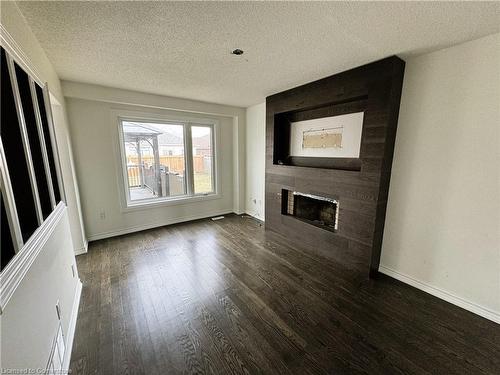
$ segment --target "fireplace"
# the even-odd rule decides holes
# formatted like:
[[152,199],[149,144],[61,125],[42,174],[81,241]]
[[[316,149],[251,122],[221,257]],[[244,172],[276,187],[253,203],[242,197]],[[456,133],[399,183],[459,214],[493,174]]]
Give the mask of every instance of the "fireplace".
[[[377,276],[379,267],[386,210],[405,63],[395,55],[384,59],[266,97],[266,133],[265,224],[266,230],[274,231],[289,239],[310,254],[328,258],[364,275]],[[334,149],[339,152],[348,141],[347,122],[340,120],[343,115],[363,112],[360,146],[356,140],[356,153],[344,156],[320,149]],[[339,125],[322,127],[318,122],[324,121],[331,125],[334,117]]]
[[333,232],[338,229],[338,222],[339,204],[337,200],[330,198],[282,189],[282,214],[290,216],[310,224]]

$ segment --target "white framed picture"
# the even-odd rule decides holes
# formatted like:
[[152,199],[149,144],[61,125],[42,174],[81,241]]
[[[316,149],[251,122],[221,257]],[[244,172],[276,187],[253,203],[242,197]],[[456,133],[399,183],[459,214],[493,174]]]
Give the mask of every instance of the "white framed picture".
[[291,122],[290,143],[290,156],[313,157],[346,158],[359,158],[364,112],[357,112],[348,114],[295,122]]

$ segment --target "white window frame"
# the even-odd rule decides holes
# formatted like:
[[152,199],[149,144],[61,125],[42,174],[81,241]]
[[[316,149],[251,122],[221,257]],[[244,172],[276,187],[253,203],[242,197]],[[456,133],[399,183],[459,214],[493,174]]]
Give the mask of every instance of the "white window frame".
[[[168,115],[160,115],[148,113],[139,113],[123,111],[112,111],[112,117],[114,117],[116,126],[116,139],[115,146],[117,143],[118,182],[120,194],[120,204],[122,212],[141,210],[158,207],[191,203],[221,198],[220,181],[220,164],[218,148],[219,128],[220,125],[218,120],[211,118],[201,118],[190,116]],[[136,200],[131,200],[129,189],[125,147],[122,123],[125,121],[160,124],[184,125],[184,148],[185,168],[186,194],[170,197],[155,198]],[[212,176],[213,192],[194,194],[194,182],[191,128],[192,126],[211,127],[212,167]]]

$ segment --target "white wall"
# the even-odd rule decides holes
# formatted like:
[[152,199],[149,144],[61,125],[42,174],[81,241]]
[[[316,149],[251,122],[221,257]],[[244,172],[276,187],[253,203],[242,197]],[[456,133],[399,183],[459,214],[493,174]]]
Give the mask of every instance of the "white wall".
[[[380,271],[490,319],[500,321],[500,134],[500,61],[499,54],[500,38],[498,34],[407,60],[393,166]],[[260,218],[264,212],[259,212],[252,200],[264,196],[265,165],[263,161],[265,150],[265,103],[247,108],[247,171],[246,212]],[[252,163],[253,158],[260,161]]]
[[[55,306],[58,300],[62,311],[62,325],[67,340],[66,344],[70,347],[72,330],[74,321],[73,309],[78,301],[80,286],[77,273],[74,276],[70,266],[74,265],[76,269],[72,238],[67,208],[63,207],[61,216],[54,222],[52,234],[44,239],[48,241],[39,248],[38,254],[15,290],[0,316],[1,326],[1,343],[0,368],[46,368],[52,341],[56,333],[57,321]],[[14,2],[1,2],[1,21],[2,45],[11,53],[17,53],[40,79],[48,82],[52,94],[64,104],[59,80],[49,61]],[[65,185],[72,183],[70,177],[63,175]]]
[[65,107],[52,98],[52,113],[56,137],[58,141],[58,150],[60,157],[60,163],[64,181],[64,189],[68,211],[68,218],[70,223],[70,227],[74,248],[75,255],[86,253],[88,244],[83,223],[79,190],[74,166],[72,145],[69,133],[68,124],[66,117]]
[[[240,185],[243,175],[241,142],[244,146],[244,109],[159,96],[91,85],[63,82],[71,131],[77,175],[82,199],[82,211],[89,240],[97,239],[163,225],[232,212],[238,212],[243,205],[244,187]],[[163,116],[185,116],[203,118],[213,118],[219,122],[217,151],[220,162],[220,197],[215,199],[123,212],[120,200],[121,192],[120,177],[121,165],[118,152],[117,113],[122,111]],[[105,217],[101,218],[102,211]]]
[[73,276],[70,267],[75,262],[67,212],[64,208],[64,213],[26,275],[6,306],[1,316],[1,351],[0,368],[35,369],[45,369],[48,361],[52,345],[52,341],[56,335],[58,326],[58,320],[55,306],[58,301],[61,308],[61,321],[68,348],[70,351],[76,316],[71,314],[76,312],[80,289],[80,283],[77,275]]
[[500,139],[500,34],[491,36],[411,59],[407,61],[399,119],[380,269],[385,272],[463,306],[500,322]]
[[246,190],[245,209],[246,213],[255,217],[261,220],[265,219],[264,211],[265,207],[265,141],[266,103],[261,103],[248,108],[246,114]]

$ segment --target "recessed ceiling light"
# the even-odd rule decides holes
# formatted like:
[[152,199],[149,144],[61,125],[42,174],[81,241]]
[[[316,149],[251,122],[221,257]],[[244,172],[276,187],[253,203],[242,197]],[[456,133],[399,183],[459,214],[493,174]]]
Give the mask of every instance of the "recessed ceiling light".
[[236,49],[231,52],[231,53],[235,55],[239,55],[238,56],[243,54],[244,52],[244,51],[240,49]]

